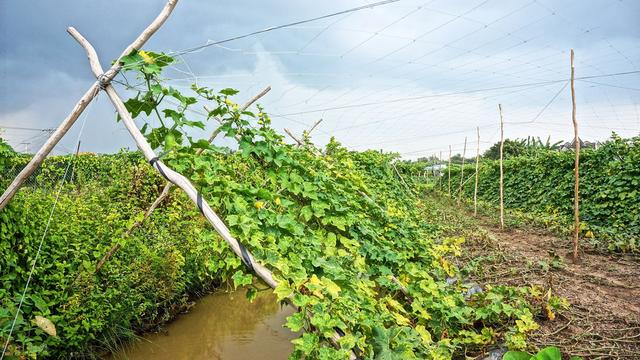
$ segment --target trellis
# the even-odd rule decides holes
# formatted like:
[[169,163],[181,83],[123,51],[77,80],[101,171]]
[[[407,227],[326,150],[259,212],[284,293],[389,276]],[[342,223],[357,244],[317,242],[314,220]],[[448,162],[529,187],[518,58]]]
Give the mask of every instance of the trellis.
[[[20,173],[16,177],[5,191],[0,198],[0,211],[6,206],[24,182],[41,164],[54,147],[65,135],[89,104],[101,90],[105,91],[138,148],[154,169],[169,182],[177,186],[184,191],[198,209],[246,266],[273,289],[279,284],[269,269],[257,262],[253,256],[237,239],[232,236],[228,227],[186,177],[170,168],[161,161],[134,122],[124,103],[111,83],[122,68],[121,58],[142,47],[149,39],[164,23],[170,15],[177,4],[179,0],[169,0],[161,12],[152,22],[121,54],[110,69],[105,72],[101,65],[94,47],[74,27],[70,27],[66,30],[86,51],[90,67],[97,79],[76,104],[69,115],[63,121]],[[339,347],[338,340],[343,335],[336,331],[330,339],[334,346]],[[355,354],[351,351],[350,358],[355,359]],[[289,301],[290,306],[295,306]]]

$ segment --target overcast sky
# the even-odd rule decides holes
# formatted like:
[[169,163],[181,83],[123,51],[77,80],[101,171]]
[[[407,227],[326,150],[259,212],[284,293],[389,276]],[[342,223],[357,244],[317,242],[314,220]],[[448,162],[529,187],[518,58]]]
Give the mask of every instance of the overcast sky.
[[[640,70],[640,1],[467,0],[463,1],[438,0],[428,1],[402,0],[391,4],[271,32],[185,54],[167,75],[172,86],[184,88],[193,82],[218,88],[231,87],[241,90],[236,99],[240,104],[268,85],[274,89],[261,100],[278,128],[288,128],[297,134],[320,118],[324,120],[314,133],[314,141],[324,145],[331,135],[352,149],[381,148],[411,158],[448,152],[448,144],[461,153],[465,136],[469,138],[468,154],[476,150],[476,126],[480,126],[482,150],[499,139],[498,103],[503,104],[506,137],[551,136],[554,141],[572,138],[570,90],[565,81],[569,76],[569,48],[576,49],[576,77],[600,76],[576,81],[578,119],[583,140],[603,140],[613,131],[625,136],[637,135],[640,130],[640,73],[612,75]],[[103,64],[109,64],[158,13],[164,4],[162,0],[63,1],[0,1],[0,127],[55,128],[93,81],[83,50],[66,33],[67,26],[75,26],[96,47]],[[372,1],[227,1],[181,0],[171,17],[145,47],[149,50],[171,52],[274,26],[367,4]],[[136,148],[103,94],[89,108],[81,145],[84,151],[113,152],[123,147]],[[5,128],[3,135],[16,149],[33,151],[43,143],[46,132]],[[83,117],[56,150],[59,154],[74,148]]]

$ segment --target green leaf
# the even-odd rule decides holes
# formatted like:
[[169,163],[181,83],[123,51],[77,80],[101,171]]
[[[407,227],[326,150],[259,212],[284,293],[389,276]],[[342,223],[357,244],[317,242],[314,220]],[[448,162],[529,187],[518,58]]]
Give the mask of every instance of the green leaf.
[[539,360],[562,360],[562,358],[560,350],[556,347],[551,346],[543,349],[538,352],[532,359]]
[[283,280],[284,281],[280,281],[274,290],[275,295],[276,294],[278,301],[280,301],[286,298],[293,293],[293,289],[289,287],[289,285],[287,281]]
[[528,353],[519,351],[509,351],[504,354],[504,355],[502,359],[505,360],[530,360],[532,357],[532,355]]
[[230,88],[226,88],[221,90],[218,92],[224,95],[231,96],[235,95],[240,91]]
[[302,337],[292,340],[292,344],[296,345],[296,349],[300,350],[304,355],[309,355],[318,347],[319,339],[317,335],[313,333],[304,333]]
[[289,316],[287,320],[286,326],[291,330],[294,332],[297,332],[301,330],[304,326],[304,315],[302,312],[298,312]]
[[44,300],[38,296],[36,295],[31,295],[30,297],[32,301],[33,301],[35,306],[40,312],[44,313],[48,313],[48,306]]
[[234,285],[234,289],[242,286],[251,284],[252,282],[252,275],[250,274],[245,274],[240,270],[239,270],[234,273],[232,277]]
[[256,288],[252,287],[248,287],[245,295],[247,299],[251,302],[253,302],[257,296],[257,292]]

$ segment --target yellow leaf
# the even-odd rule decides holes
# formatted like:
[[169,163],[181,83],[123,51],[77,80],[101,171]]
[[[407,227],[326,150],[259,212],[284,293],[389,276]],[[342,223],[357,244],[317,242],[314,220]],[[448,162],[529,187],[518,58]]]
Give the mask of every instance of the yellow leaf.
[[417,325],[415,328],[416,332],[421,336],[422,342],[426,345],[431,344],[433,341],[431,335],[428,330],[426,330],[425,326],[421,325]]
[[138,53],[143,59],[147,64],[153,64],[155,61],[146,51],[142,50],[141,49]]
[[309,280],[309,282],[308,283],[312,285],[317,285],[317,286],[321,285],[321,282],[319,278],[314,274],[313,274]]
[[263,201],[256,201],[254,205],[256,209],[260,210],[260,209],[264,208],[265,204]]
[[338,297],[339,293],[341,290],[341,288],[331,280],[327,278],[323,278],[323,283],[327,284],[326,285],[326,289],[327,293],[333,297]]
[[57,335],[56,328],[54,324],[48,319],[41,316],[35,316],[35,321],[36,325],[46,333],[54,337],[58,336]]
[[546,313],[550,321],[551,319],[551,321],[555,320],[556,315],[555,314],[552,310],[549,304],[545,304],[545,307]]
[[394,318],[398,324],[399,325],[408,325],[410,324],[410,320],[402,315],[394,312],[395,313],[391,313]]
[[392,298],[387,298],[387,303],[396,310],[401,312],[406,313],[406,311],[399,302]]
[[281,199],[278,197],[276,197],[274,201],[276,205],[281,205]]

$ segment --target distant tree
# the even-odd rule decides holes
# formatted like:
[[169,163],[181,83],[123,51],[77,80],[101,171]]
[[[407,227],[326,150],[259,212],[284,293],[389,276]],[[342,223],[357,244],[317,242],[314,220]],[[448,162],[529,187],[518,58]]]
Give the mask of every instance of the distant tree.
[[[505,139],[504,144],[504,158],[512,157],[522,155],[526,153],[526,145],[522,141],[507,139]],[[482,154],[484,158],[496,160],[500,158],[500,142],[497,142]]]
[[458,153],[458,154],[453,155],[451,158],[451,163],[455,164],[459,164],[462,163],[462,155]]
[[559,141],[551,144],[550,135],[544,143],[539,137],[528,136],[526,139],[518,140],[523,142],[526,147],[527,153],[533,153],[542,150],[546,151],[549,150],[559,150],[563,141]]
[[13,156],[16,154],[14,150],[5,140],[0,137],[0,168],[4,166],[7,161],[8,158]]
[[[561,149],[562,140],[551,144],[550,137],[543,142],[539,137],[534,137],[530,136],[525,139],[505,139],[504,148],[504,157],[506,158],[525,155],[533,155],[538,152],[543,151],[553,151]],[[483,155],[483,157],[489,159],[499,160],[500,142],[495,142]]]

